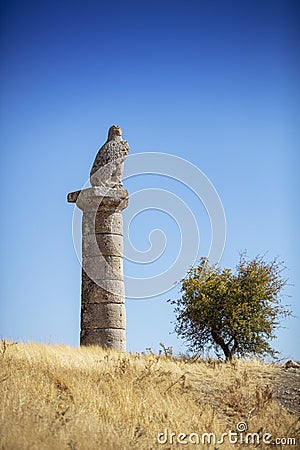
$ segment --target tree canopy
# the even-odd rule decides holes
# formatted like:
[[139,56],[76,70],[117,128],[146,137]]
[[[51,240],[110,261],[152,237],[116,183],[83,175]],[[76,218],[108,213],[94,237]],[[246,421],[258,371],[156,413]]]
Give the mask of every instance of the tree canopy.
[[275,259],[267,263],[260,256],[248,261],[246,255],[242,254],[234,272],[230,268],[222,269],[217,265],[210,265],[206,258],[201,258],[199,265],[191,269],[182,281],[180,298],[176,300],[169,300],[175,307],[176,320],[175,325],[175,331],[178,336],[186,340],[190,350],[202,352],[206,349],[214,349],[218,355],[222,351],[227,361],[236,356],[244,357],[253,355],[262,356],[270,355],[275,356],[277,352],[272,348],[269,341],[276,337],[275,331],[280,325],[280,320],[292,315],[287,306],[282,304],[282,290],[288,281],[282,276],[283,264]]

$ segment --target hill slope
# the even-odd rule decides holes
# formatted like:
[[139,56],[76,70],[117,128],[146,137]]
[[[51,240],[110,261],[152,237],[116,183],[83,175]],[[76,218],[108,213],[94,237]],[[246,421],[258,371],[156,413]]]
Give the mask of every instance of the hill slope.
[[[4,347],[2,342],[0,381],[1,402],[0,417],[0,450],[58,450],[62,449],[83,450],[131,450],[183,448],[227,449],[260,448],[270,448],[270,443],[262,441],[264,433],[273,435],[263,439],[274,442],[276,438],[280,439],[299,438],[299,415],[287,411],[275,400],[273,391],[283,371],[279,366],[264,364],[255,360],[248,362],[237,361],[232,365],[209,360],[187,361],[155,355],[125,354],[103,350],[97,347],[81,348],[32,344],[15,344]],[[259,445],[245,444],[246,433],[258,433],[254,436],[248,436],[249,442],[260,440]],[[291,445],[283,448],[297,448],[297,444]],[[221,434],[232,432],[230,436]],[[238,426],[240,432],[235,434]],[[214,433],[209,436],[203,433]]]

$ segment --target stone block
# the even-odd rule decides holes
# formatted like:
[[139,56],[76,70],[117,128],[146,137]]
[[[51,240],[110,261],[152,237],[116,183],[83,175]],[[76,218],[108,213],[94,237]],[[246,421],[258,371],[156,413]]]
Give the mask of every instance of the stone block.
[[116,234],[110,234],[104,233],[102,234],[87,235],[83,236],[82,245],[82,254],[87,257],[88,256],[99,256],[100,254],[104,256],[114,256],[123,257],[123,236]]
[[81,316],[81,329],[86,329],[97,328],[102,329],[109,328],[126,329],[126,317],[125,306],[124,304],[110,303],[90,303],[88,304],[84,304],[82,309]]
[[82,236],[91,235],[103,233],[123,235],[123,221],[121,212],[114,212],[114,210],[104,209],[99,211],[96,213],[91,211],[83,213],[82,224]]
[[82,281],[82,303],[104,303],[108,302],[113,303],[124,303],[125,299],[124,285],[123,281],[115,280],[97,280],[93,281],[84,273]]
[[67,197],[67,201],[71,203],[76,203],[77,207],[83,211],[94,210],[100,208],[111,207],[115,209],[121,211],[128,206],[128,191],[122,188],[118,187],[93,186],[93,187],[69,193]]
[[80,340],[80,345],[98,345],[104,348],[111,348],[119,351],[126,352],[126,330],[122,329],[99,329],[95,328],[95,329],[86,330],[82,330]]
[[93,280],[123,280],[123,261],[122,257],[112,256],[105,256],[101,255],[99,256],[83,256],[82,261],[82,267],[88,276]]

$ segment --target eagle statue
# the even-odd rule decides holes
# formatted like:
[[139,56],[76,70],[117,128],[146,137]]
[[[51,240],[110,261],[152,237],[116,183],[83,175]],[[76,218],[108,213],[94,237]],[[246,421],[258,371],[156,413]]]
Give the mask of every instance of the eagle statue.
[[100,186],[112,188],[118,187],[122,189],[122,178],[124,161],[130,149],[127,141],[122,140],[122,129],[118,126],[112,125],[109,130],[107,140],[105,143],[100,149],[97,154],[90,173],[91,186]]

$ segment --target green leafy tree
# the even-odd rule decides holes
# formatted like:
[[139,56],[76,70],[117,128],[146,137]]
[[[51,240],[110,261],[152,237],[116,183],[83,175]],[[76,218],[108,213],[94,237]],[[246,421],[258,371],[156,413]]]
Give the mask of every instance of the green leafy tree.
[[288,281],[282,276],[283,265],[275,259],[267,264],[260,256],[248,261],[243,253],[234,273],[231,269],[222,269],[216,265],[210,265],[206,258],[202,258],[198,266],[190,270],[182,281],[180,299],[168,301],[175,305],[176,320],[175,325],[175,333],[187,341],[190,351],[202,351],[213,348],[218,355],[222,351],[226,359],[231,361],[234,356],[246,357],[252,355],[263,356],[270,355],[274,357],[277,353],[268,342],[276,337],[274,332],[280,325],[280,319],[291,315],[290,309],[281,303],[282,295],[282,289]]

